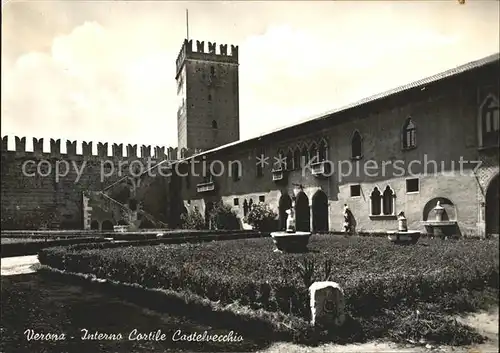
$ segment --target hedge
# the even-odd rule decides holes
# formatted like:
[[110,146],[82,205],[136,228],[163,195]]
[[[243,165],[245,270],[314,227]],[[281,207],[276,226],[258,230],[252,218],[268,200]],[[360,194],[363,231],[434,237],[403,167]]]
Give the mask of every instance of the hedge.
[[[422,303],[433,304],[441,310],[454,309],[468,309],[468,302],[460,303],[454,296],[471,296],[471,290],[480,291],[498,288],[499,253],[497,240],[470,240],[450,241],[423,239],[415,246],[397,246],[382,238],[342,237],[318,235],[311,237],[309,254],[284,254],[274,253],[272,239],[241,239],[232,241],[197,244],[142,246],[111,248],[106,244],[94,244],[42,250],[38,256],[42,264],[65,271],[90,274],[98,277],[123,283],[135,283],[148,288],[161,288],[178,292],[186,291],[215,302],[228,305],[235,302],[253,309],[279,313],[302,320],[309,320],[308,284],[318,280],[332,280],[341,284],[345,291],[347,313],[358,321],[381,315],[388,319],[387,309],[403,312]],[[393,314],[391,322],[397,318]]]
[[1,248],[1,258],[28,255],[35,255],[42,249],[46,248],[76,244],[108,242],[109,241],[102,238],[90,237],[80,237],[74,238],[42,241],[39,239],[35,239],[32,241],[26,238],[19,238],[17,242],[2,243]]

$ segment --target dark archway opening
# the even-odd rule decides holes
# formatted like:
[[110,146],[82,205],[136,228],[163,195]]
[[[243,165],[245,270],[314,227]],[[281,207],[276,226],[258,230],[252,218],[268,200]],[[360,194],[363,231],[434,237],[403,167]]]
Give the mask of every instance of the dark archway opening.
[[114,226],[112,222],[108,220],[105,220],[102,224],[102,230],[105,231],[112,231],[114,230]]
[[310,231],[310,215],[309,200],[307,196],[304,192],[301,192],[297,195],[295,208],[296,212],[296,227],[297,231],[303,231],[307,232]]
[[279,224],[280,230],[286,230],[286,221],[288,216],[286,212],[286,210],[291,209],[292,205],[292,201],[291,197],[287,194],[282,194],[282,195],[279,200]]
[[323,191],[319,190],[314,195],[312,201],[313,232],[326,232],[329,230],[328,213],[328,197]]
[[98,221],[94,220],[95,221],[92,221],[90,226],[91,228],[91,230],[99,230],[99,225]]
[[499,234],[500,210],[500,201],[499,178],[499,174],[493,178],[488,187],[486,195],[485,214],[486,231],[486,235],[490,236]]

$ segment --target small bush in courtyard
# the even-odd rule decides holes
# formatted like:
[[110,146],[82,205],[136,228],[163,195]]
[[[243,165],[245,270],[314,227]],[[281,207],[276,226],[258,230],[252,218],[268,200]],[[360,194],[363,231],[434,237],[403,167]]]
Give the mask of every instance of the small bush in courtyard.
[[259,203],[261,204],[254,205],[249,212],[246,217],[246,222],[257,230],[262,231],[268,231],[275,230],[276,226],[276,221],[277,215],[274,211],[270,209],[268,205],[263,203]]
[[193,229],[200,230],[205,228],[205,221],[202,215],[197,208],[193,211],[188,213],[181,214],[181,228],[186,229]]
[[236,214],[229,205],[225,204],[222,201],[215,204],[214,207],[209,214],[210,223],[212,229],[225,230],[230,230],[239,229],[240,225]]

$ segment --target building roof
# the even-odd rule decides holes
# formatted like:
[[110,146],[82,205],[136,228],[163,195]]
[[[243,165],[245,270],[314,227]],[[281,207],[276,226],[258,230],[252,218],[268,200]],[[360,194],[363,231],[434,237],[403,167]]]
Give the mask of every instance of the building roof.
[[463,73],[468,72],[499,61],[500,59],[500,53],[496,53],[475,61],[470,62],[426,78],[377,94],[364,98],[355,102],[326,112],[307,118],[307,119],[289,126],[281,127],[254,137],[244,140],[240,140],[227,144],[196,154],[183,160],[187,160],[196,157],[210,154],[240,144],[259,140],[264,137],[269,137],[270,135],[290,129],[316,121],[326,120],[338,113],[386,98],[412,89],[421,87],[456,76]]

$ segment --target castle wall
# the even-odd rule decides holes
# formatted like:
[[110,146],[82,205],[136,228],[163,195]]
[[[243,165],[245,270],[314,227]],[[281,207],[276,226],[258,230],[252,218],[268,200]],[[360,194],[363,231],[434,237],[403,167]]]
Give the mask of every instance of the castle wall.
[[[1,194],[2,229],[36,229],[45,227],[53,229],[59,228],[68,229],[83,229],[82,193],[87,190],[96,191],[102,190],[128,175],[131,175],[130,168],[135,168],[132,174],[137,176],[139,170],[153,166],[159,161],[177,160],[182,155],[187,156],[195,152],[184,150],[178,153],[177,148],[154,147],[152,155],[150,146],[141,146],[139,153],[136,145],[127,145],[127,156],[123,155],[123,145],[113,144],[109,154],[108,144],[97,143],[97,153],[92,152],[92,143],[83,142],[81,155],[76,152],[76,141],[67,141],[67,153],[61,153],[60,140],[50,140],[50,152],[43,151],[43,139],[33,139],[33,151],[26,151],[26,138],[15,137],[15,149],[8,150],[8,137],[2,137]],[[165,221],[168,206],[168,170],[162,173],[152,173],[142,178],[143,186],[138,188],[138,197],[143,203],[144,210]],[[116,217],[96,211],[93,217],[101,222],[108,219],[115,224],[120,220]],[[123,185],[117,185],[107,192],[113,197],[120,198],[120,193],[123,189]],[[127,204],[128,196],[118,201]]]

